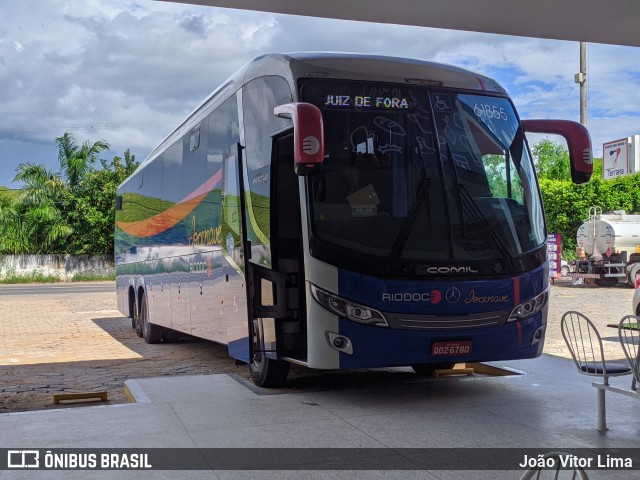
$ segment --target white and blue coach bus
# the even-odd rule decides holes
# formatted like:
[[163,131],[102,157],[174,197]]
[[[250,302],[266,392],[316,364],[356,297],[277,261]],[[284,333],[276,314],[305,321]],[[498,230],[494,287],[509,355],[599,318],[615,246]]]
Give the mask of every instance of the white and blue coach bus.
[[305,53],[263,56],[249,63],[221,86],[148,156],[118,190],[115,245],[118,305],[148,343],[162,342],[184,333],[226,344],[230,356],[248,363],[255,384],[272,387],[285,382],[291,362],[319,369],[347,369],[411,365],[419,373],[458,363],[532,358],[542,354],[549,292],[544,212],[525,132],[562,134],[569,144],[573,182],[588,182],[592,169],[590,139],[584,127],[569,121],[520,120],[505,90],[491,78],[457,68],[416,60],[363,55]]

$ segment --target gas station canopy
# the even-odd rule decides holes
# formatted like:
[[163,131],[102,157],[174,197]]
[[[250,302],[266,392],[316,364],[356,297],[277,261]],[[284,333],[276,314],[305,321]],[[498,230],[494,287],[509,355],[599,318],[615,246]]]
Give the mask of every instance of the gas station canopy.
[[408,0],[199,0],[163,0],[173,2],[317,17],[429,27],[530,37],[633,46],[640,46],[640,0]]

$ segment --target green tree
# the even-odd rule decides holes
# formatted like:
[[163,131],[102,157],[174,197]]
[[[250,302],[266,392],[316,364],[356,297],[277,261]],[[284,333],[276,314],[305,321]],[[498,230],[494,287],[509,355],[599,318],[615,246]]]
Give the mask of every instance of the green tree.
[[92,166],[97,160],[101,152],[109,149],[110,145],[102,140],[97,141],[93,143],[86,141],[80,146],[77,145],[72,134],[65,132],[62,136],[55,139],[58,146],[58,158],[62,172],[66,177],[69,187],[76,187],[89,170],[90,171]]
[[583,185],[575,185],[571,181],[553,180],[544,178],[540,179],[540,185],[547,222],[547,228],[550,233],[561,233],[563,237],[563,249],[565,253],[565,258],[573,258],[575,251],[577,230],[586,218],[590,207],[595,206],[601,207],[603,211],[624,210],[629,213],[640,213],[640,174],[636,174],[611,180],[603,180],[601,176],[594,174],[590,182]]
[[542,140],[534,144],[532,148],[532,153],[539,179],[545,178],[547,179],[571,181],[571,169],[570,165],[569,154],[565,146],[557,143],[547,137]]
[[6,221],[6,237],[3,250],[15,254],[33,253],[34,254],[57,253],[64,248],[64,241],[72,232],[59,208],[60,200],[67,188],[65,183],[56,172],[49,170],[42,165],[31,163],[19,164],[14,181],[23,182],[25,186],[19,196],[14,215]]
[[[64,217],[55,204],[47,200],[39,204],[19,203],[15,205],[0,205],[0,252],[12,254],[35,254],[56,253],[64,248],[63,240],[73,232],[67,224]],[[4,203],[0,198],[0,204]]]
[[102,169],[90,171],[74,191],[67,204],[68,220],[75,234],[69,240],[69,249],[75,253],[90,254],[108,254],[113,253],[115,216],[115,200],[117,187],[139,166],[134,157],[127,149],[124,154],[124,158],[116,156],[109,162],[101,160]]
[[[4,203],[0,205],[0,232],[3,236],[0,240],[0,251],[13,254],[28,253],[38,254],[49,253],[110,253],[108,249],[104,248],[103,233],[93,238],[94,245],[80,245],[76,239],[78,232],[85,239],[92,237],[86,232],[91,226],[91,211],[85,209],[88,218],[83,222],[77,208],[91,201],[97,204],[93,211],[109,210],[93,177],[95,173],[94,165],[98,159],[99,154],[109,148],[109,144],[102,140],[95,142],[86,141],[80,147],[76,144],[73,135],[66,133],[56,139],[60,169],[56,172],[36,163],[23,163],[18,166],[14,181],[22,182],[24,186],[15,205],[10,208]],[[113,167],[114,174],[120,175],[135,163],[135,159],[127,152],[122,166],[122,159],[116,157],[110,166],[102,160],[103,170],[108,167]],[[107,189],[112,196],[111,202],[115,202],[115,188]],[[95,199],[92,194],[91,189],[95,190]]]

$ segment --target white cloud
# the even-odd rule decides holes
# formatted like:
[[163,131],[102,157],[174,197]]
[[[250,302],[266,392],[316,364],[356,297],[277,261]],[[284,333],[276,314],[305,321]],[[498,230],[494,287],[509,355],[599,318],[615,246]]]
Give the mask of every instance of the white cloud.
[[[552,117],[578,120],[579,89],[572,79],[578,68],[578,43],[421,28],[289,16],[211,8],[145,0],[93,0],[81,2],[66,0],[25,0],[21,2],[3,2],[4,9],[0,21],[0,90],[3,94],[0,140],[48,143],[68,129],[79,139],[105,139],[112,144],[114,153],[129,147],[144,156],[216,87],[244,63],[263,53],[297,51],[350,51],[407,57],[450,63],[493,76],[508,89],[523,118]],[[640,48],[593,45],[589,47],[589,92],[590,126],[597,154],[602,142],[640,132]],[[0,186],[14,173],[4,171],[9,159],[0,156]]]

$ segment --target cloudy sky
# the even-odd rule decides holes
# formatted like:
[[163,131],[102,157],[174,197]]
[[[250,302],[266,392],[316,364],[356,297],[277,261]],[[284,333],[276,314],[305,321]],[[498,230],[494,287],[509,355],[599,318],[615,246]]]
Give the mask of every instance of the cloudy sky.
[[[543,40],[425,28],[338,21],[175,4],[146,0],[21,0],[0,0],[0,185],[10,186],[18,163],[34,162],[57,168],[57,154],[54,138],[70,131],[78,141],[103,139],[113,146],[103,157],[109,159],[130,147],[140,160],[158,143],[222,81],[248,61],[263,53],[301,51],[346,51],[400,56],[453,64],[492,76],[508,89],[522,118],[557,118],[579,120],[579,88],[573,77],[579,69],[579,45],[575,42]],[[589,72],[589,126],[596,156],[601,156],[602,143],[640,133],[640,48],[590,44],[588,50]]]

